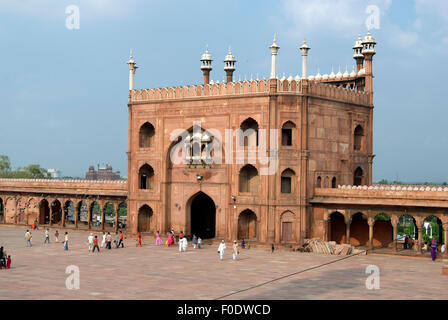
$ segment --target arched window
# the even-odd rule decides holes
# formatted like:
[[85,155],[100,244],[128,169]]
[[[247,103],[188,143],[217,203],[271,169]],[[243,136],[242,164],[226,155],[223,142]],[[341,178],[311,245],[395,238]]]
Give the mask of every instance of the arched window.
[[154,127],[151,123],[147,122],[141,126],[139,134],[139,144],[140,148],[148,148],[153,146],[154,144],[154,139],[155,131]]
[[354,175],[354,184],[355,186],[359,186],[362,185],[363,177],[363,170],[359,167],[355,170]]
[[139,173],[139,189],[153,189],[154,187],[154,171],[153,169],[150,165],[146,164],[140,168]]
[[334,188],[338,187],[337,186],[336,177],[333,177],[332,179],[332,183],[331,187]]
[[258,131],[259,127],[257,121],[251,118],[249,118],[245,120],[245,121],[241,123],[240,128],[242,131],[243,136],[240,140],[240,146],[258,146]]
[[321,188],[322,184],[322,178],[319,176],[317,179],[316,186],[317,188]]
[[258,188],[259,180],[258,171],[254,166],[250,165],[246,165],[240,170],[239,179],[239,191],[241,192],[256,193],[258,192]]
[[354,135],[354,149],[355,151],[359,151],[362,149],[363,141],[364,131],[361,125],[359,125],[355,128]]
[[292,146],[292,141],[293,129],[297,128],[296,127],[294,123],[290,121],[289,121],[285,123],[282,128],[282,146]]
[[294,171],[290,169],[287,169],[283,171],[281,175],[281,193],[291,193],[294,191],[293,188],[294,187],[293,180],[294,182],[293,178],[295,177],[295,173]]

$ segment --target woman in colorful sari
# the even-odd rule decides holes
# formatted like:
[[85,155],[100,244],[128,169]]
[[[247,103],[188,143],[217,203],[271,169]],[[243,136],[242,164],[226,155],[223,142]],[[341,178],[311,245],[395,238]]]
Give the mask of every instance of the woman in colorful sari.
[[437,254],[437,245],[435,237],[433,237],[431,248],[431,256],[433,261],[435,261]]
[[174,244],[174,239],[172,233],[168,233],[168,246],[170,246]]
[[155,235],[156,237],[156,245],[158,246],[162,244],[162,240],[161,240],[159,235],[159,231],[157,231]]

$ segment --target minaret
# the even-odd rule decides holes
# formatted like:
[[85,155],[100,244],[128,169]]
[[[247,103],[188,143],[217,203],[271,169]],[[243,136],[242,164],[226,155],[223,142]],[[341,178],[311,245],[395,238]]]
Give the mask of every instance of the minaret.
[[307,60],[308,52],[311,48],[306,44],[306,40],[304,40],[303,45],[298,49],[301,51],[302,57],[302,79],[307,79]]
[[365,90],[366,92],[373,93],[373,78],[372,65],[373,57],[376,53],[375,48],[376,43],[374,39],[369,30],[367,34],[362,42],[363,47],[362,52],[362,54],[365,58],[365,75],[366,79],[365,84]]
[[354,56],[352,57],[356,60],[357,68],[357,72],[359,72],[362,68],[363,70],[364,59],[364,55],[362,54],[363,46],[363,42],[361,37],[359,34],[358,39],[357,39],[353,48],[354,52]]
[[227,77],[227,83],[233,82],[233,73],[235,70],[235,65],[236,61],[234,57],[231,52],[231,48],[229,46],[229,50],[227,56],[225,57],[224,64],[224,69],[226,73]]
[[201,69],[203,72],[203,81],[204,85],[209,84],[210,80],[210,72],[212,69],[212,58],[208,51],[208,44],[206,47],[206,52],[202,55],[201,62]]
[[130,58],[128,62],[127,60],[127,63],[129,67],[129,91],[135,90],[134,89],[134,80],[135,72],[137,68],[135,60],[134,61],[132,50],[130,50]]
[[276,57],[280,48],[276,43],[276,35],[274,35],[273,44],[269,47],[271,51],[271,72],[270,79],[275,79],[276,77]]

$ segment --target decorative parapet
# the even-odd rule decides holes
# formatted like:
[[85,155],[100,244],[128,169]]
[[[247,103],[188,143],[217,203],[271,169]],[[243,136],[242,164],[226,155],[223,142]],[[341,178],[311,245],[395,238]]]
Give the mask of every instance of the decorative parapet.
[[377,190],[400,191],[428,191],[435,192],[433,191],[442,192],[448,192],[448,187],[442,187],[415,185],[379,185],[363,186],[339,185],[338,187],[339,189],[354,190]]
[[0,183],[3,182],[30,182],[61,183],[107,183],[126,184],[128,180],[95,180],[73,179],[27,179],[5,178],[0,178]]
[[365,105],[369,105],[369,93],[362,91],[355,90],[336,86],[329,84],[309,81],[308,93],[315,96],[332,99],[338,100],[349,103]]
[[[203,97],[220,96],[245,95],[248,94],[267,94],[269,91],[269,80],[246,80],[244,81],[225,83],[216,83],[204,85],[197,85],[173,87],[163,88],[134,90],[132,93],[132,102],[178,99]],[[285,92],[300,93],[301,91],[300,81],[292,80],[277,80],[277,87],[279,92]]]

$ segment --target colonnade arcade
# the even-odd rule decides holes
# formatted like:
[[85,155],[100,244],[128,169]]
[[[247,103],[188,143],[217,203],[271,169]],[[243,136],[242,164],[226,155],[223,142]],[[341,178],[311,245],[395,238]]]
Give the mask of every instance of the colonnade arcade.
[[126,203],[126,199],[122,197],[106,196],[84,196],[78,195],[74,196],[46,195],[0,194],[0,223],[30,225],[37,220],[38,226],[57,226],[61,228],[69,228],[116,231],[120,228],[125,228],[127,215]]
[[[357,246],[366,246],[370,249],[377,247],[392,247],[394,253],[398,251],[398,242],[399,229],[401,234],[405,234],[409,237],[418,240],[417,253],[421,254],[424,243],[424,238],[428,238],[428,226],[430,221],[436,221],[439,231],[433,233],[439,246],[443,244],[448,248],[448,212],[444,212],[434,209],[427,213],[425,209],[420,210],[414,209],[391,210],[386,208],[371,209],[353,208],[327,208],[324,212],[324,237],[325,241],[334,241],[340,244],[351,244]],[[404,230],[402,224],[406,222],[414,227]],[[429,241],[433,235],[431,226],[431,234]],[[447,256],[446,249],[444,255]]]

